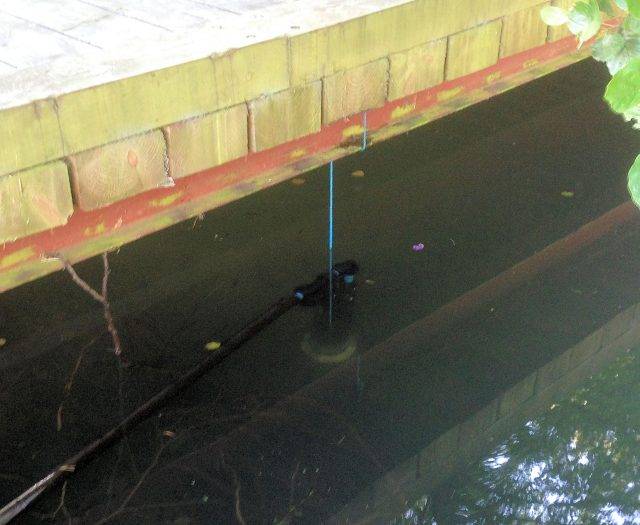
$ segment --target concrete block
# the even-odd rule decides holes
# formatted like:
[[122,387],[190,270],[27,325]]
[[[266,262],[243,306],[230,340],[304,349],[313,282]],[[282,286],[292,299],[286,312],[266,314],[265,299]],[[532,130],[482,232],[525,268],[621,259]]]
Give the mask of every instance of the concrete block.
[[578,343],[570,350],[572,365],[574,367],[586,360],[598,352],[601,348],[604,329],[600,328]]
[[288,49],[287,38],[279,38],[235,50],[212,58],[214,70],[215,109],[220,109],[251,100],[265,94],[281,91],[289,88]]
[[247,107],[245,103],[200,117],[172,124],[163,128],[167,146],[170,175],[175,178],[186,176],[227,162],[246,155],[248,151],[247,124]]
[[177,122],[216,111],[257,97],[263,94],[288,88],[287,50],[286,39],[281,38],[232,51],[222,55],[191,62],[110,83],[104,84],[58,97],[57,102],[66,154],[72,154]]
[[540,3],[539,0],[415,0],[410,2],[315,31],[294,36],[290,40],[291,85],[304,84],[375,60],[470,28]]
[[429,478],[430,484],[436,486],[443,482],[452,475],[457,469],[462,458],[458,453],[459,437],[460,426],[455,426],[437,438],[425,449],[424,454],[421,458],[424,476]]
[[628,308],[617,315],[604,326],[603,329],[602,345],[605,346],[614,341],[626,332],[630,330],[635,322],[636,307],[635,306]]
[[497,420],[498,414],[499,399],[495,399],[468,418],[459,425],[459,437],[458,450],[465,463],[469,463],[475,460],[479,454],[489,446],[488,436],[487,432]]
[[504,17],[503,22],[500,53],[500,57],[507,57],[545,44],[547,37],[548,27],[542,20],[540,16],[540,10],[545,6],[549,5],[548,1],[530,8],[526,9]]
[[250,102],[249,106],[250,118],[250,139],[252,151],[261,151],[310,134],[320,131],[321,126],[322,84],[320,80],[313,83],[297,87],[271,95],[264,96]]
[[63,156],[62,142],[53,100],[43,100],[27,105],[0,111],[0,176],[18,171],[59,158]]
[[0,242],[6,242],[65,224],[73,211],[73,206],[67,166],[64,162],[57,161],[20,172],[0,177]]
[[419,0],[372,13],[368,15],[314,31],[290,37],[290,58],[291,82],[293,86],[303,84],[375,61],[392,53],[411,48],[431,40],[425,36],[425,28],[430,27],[425,1]]
[[498,20],[451,36],[448,43],[446,76],[447,81],[458,78],[493,65],[497,62],[499,54],[501,28],[502,22]]
[[387,96],[388,74],[389,61],[386,57],[374,62],[332,75],[323,79],[323,98],[322,102],[323,124],[326,125],[337,120],[362,111],[384,105]]
[[573,365],[572,350],[567,350],[537,370],[537,378],[535,384],[535,389],[536,393],[540,392],[551,387],[556,383],[562,379],[565,374],[567,374]]
[[73,154],[109,143],[171,123],[214,111],[217,103],[213,82],[213,62],[208,58],[98,86],[57,97],[57,103],[66,154]]
[[429,88],[443,82],[444,78],[444,70],[447,45],[446,39],[441,39],[398,53],[391,54],[389,58],[390,66],[388,100],[395,100]]
[[73,188],[76,201],[83,210],[93,210],[144,191],[161,186],[167,181],[166,154],[164,137],[161,131],[154,131],[79,153],[69,157]]
[[540,4],[541,0],[444,0],[422,0],[428,13],[429,24],[427,30],[429,40],[457,33],[469,29],[534,6]]
[[521,405],[531,397],[534,393],[534,388],[536,380],[537,372],[534,372],[503,393],[500,399],[498,411],[499,418],[507,418],[512,416],[517,413]]

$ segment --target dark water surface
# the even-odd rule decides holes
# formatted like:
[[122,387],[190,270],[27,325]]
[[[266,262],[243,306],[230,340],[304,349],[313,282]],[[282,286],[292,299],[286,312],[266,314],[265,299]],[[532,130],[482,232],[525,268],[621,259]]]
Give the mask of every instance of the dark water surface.
[[[127,440],[105,453],[36,504],[17,522],[139,523],[317,523],[327,519],[372,482],[533,371],[640,299],[636,276],[640,274],[637,227],[620,228],[593,248],[417,346],[403,345],[375,360],[369,359],[388,337],[627,200],[625,173],[640,148],[639,136],[601,102],[607,71],[587,61],[336,163],[336,260],[355,259],[361,265],[355,302],[338,309],[334,333],[327,337],[321,308],[298,308],[280,319],[217,369],[141,425]],[[204,343],[224,340],[297,285],[311,280],[327,266],[327,169],[320,169],[148,237],[111,254],[110,296],[131,368],[121,369],[113,356],[98,305],[61,272],[0,295],[0,336],[8,341],[0,350],[0,503],[9,500],[205,356]],[[560,429],[556,410],[519,429],[464,480],[427,499],[440,523],[544,521],[534,510],[563,499],[539,478],[564,480],[575,460],[560,459],[578,428],[587,443],[602,443],[608,430],[620,428],[627,412],[591,409],[582,428],[583,411],[570,400],[559,405],[566,413]],[[607,504],[618,505],[621,515],[633,516],[636,493],[616,483],[611,496],[581,501],[585,515],[546,513],[549,523],[579,522],[579,516],[599,516]],[[595,381],[576,394],[628,400],[625,441],[637,430],[637,388],[610,378]],[[590,462],[627,481],[637,456],[627,455],[615,464]],[[102,275],[98,258],[78,265],[78,272],[97,287]],[[618,365],[622,376],[637,368],[635,356]],[[349,359],[340,363],[324,362],[333,349]],[[407,513],[406,519],[419,524],[433,516]],[[610,449],[592,445],[588,452],[594,457]]]
[[416,507],[410,508],[393,523],[594,523],[623,524],[640,523],[640,375],[640,349],[636,349],[619,359],[569,395],[552,404],[546,412],[525,422],[507,439],[499,443],[466,472],[450,482],[449,487],[436,497],[425,497]]

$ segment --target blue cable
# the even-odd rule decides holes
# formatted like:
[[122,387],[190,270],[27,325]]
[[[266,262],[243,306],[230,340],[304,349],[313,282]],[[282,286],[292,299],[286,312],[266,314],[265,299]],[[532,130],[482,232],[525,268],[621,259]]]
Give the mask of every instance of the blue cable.
[[367,113],[366,110],[363,114],[363,126],[364,130],[363,132],[362,147],[362,151],[366,150],[367,146],[367,132],[368,134],[367,127]]
[[329,225],[328,238],[329,272],[329,324],[332,325],[333,311],[333,254],[334,232],[334,164],[332,160],[329,165]]

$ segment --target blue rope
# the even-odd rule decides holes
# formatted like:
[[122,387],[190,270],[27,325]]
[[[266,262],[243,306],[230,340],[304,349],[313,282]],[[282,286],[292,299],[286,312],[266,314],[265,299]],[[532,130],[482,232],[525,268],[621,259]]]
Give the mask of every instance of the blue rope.
[[332,325],[333,313],[333,255],[334,233],[334,164],[332,160],[329,165],[329,220],[328,243],[329,267],[329,324]]
[[367,126],[367,114],[366,110],[363,114],[363,129],[364,127],[362,142],[362,151],[365,151],[367,147],[367,133],[368,135]]

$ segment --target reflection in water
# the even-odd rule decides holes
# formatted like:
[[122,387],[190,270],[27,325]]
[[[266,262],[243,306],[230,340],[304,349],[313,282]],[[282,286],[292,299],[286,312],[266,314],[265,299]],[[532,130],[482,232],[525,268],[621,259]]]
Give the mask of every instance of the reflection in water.
[[615,524],[640,523],[640,382],[640,348],[616,360],[608,369],[588,381],[579,389],[551,407],[542,415],[528,421],[507,439],[495,447],[462,478],[455,480],[435,498],[424,497],[392,523],[398,524],[465,523],[610,523]]

